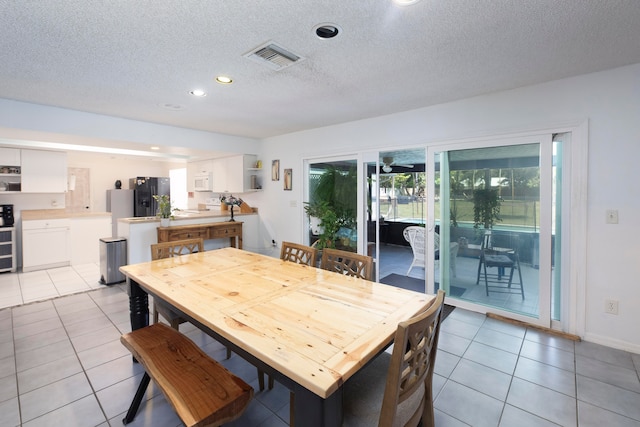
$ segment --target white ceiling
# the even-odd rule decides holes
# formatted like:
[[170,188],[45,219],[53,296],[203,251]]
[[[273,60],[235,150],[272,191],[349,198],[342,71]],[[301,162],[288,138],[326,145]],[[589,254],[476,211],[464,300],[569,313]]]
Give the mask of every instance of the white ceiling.
[[[262,138],[392,113],[640,62],[640,0],[423,0],[412,6],[398,7],[389,0],[249,0],[241,1],[185,0],[113,1],[77,0],[24,1],[0,0],[0,98],[5,98],[175,126],[257,138]],[[243,57],[245,53],[271,40],[306,59],[278,72]],[[313,32],[315,25],[332,22],[342,28],[339,37],[321,41]],[[225,73],[236,81],[230,86],[215,84],[213,78]],[[198,87],[209,92],[205,98],[194,98],[187,92]],[[184,106],[179,112],[160,107],[165,104]]]

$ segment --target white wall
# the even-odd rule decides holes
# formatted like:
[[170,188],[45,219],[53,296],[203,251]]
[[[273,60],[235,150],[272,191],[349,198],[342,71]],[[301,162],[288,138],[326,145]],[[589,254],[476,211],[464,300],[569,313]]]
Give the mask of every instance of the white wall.
[[[584,307],[577,307],[577,313],[586,313],[586,319],[577,319],[583,326],[579,332],[584,339],[640,353],[640,283],[640,221],[640,199],[637,195],[637,160],[640,156],[640,64],[459,101],[382,117],[286,135],[265,140],[262,157],[266,165],[273,159],[280,159],[282,167],[294,167],[293,192],[282,191],[282,182],[265,181],[263,198],[270,203],[262,203],[261,214],[265,222],[272,224],[279,240],[301,241],[303,233],[302,190],[303,186],[302,159],[309,156],[319,156],[401,146],[425,146],[431,143],[464,138],[550,128],[563,124],[588,121],[588,149],[587,262],[582,275],[585,279],[584,293],[578,296],[584,300]],[[604,301],[607,297],[620,300],[619,316],[604,314]],[[619,209],[619,225],[605,225],[605,209]]]
[[131,158],[123,156],[70,151],[68,155],[68,167],[90,168],[91,192],[91,211],[98,212],[106,212],[106,190],[115,188],[115,180],[121,180],[123,189],[129,189],[129,179],[139,176],[154,176],[169,177],[171,169],[185,167],[185,163],[179,163],[163,161],[154,161],[142,158]]

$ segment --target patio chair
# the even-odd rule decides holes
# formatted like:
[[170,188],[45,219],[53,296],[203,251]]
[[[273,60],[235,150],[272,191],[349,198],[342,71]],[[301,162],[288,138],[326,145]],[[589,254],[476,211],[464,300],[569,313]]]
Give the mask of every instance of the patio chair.
[[425,228],[418,226],[408,226],[403,231],[403,235],[406,241],[408,241],[413,253],[413,260],[406,274],[408,276],[414,267],[420,267],[425,268],[426,251],[425,234]]
[[412,427],[420,425],[427,427],[434,427],[434,416],[432,382],[445,294],[443,290],[439,290],[436,299],[425,311],[406,321],[399,323],[395,336],[392,355],[389,360],[388,353],[383,353],[362,369],[346,382],[343,397],[343,426],[370,426],[389,427],[393,426]]
[[[403,235],[406,241],[408,241],[412,249],[414,258],[406,274],[408,276],[414,267],[420,267],[425,268],[426,251],[425,234],[425,228],[418,226],[408,226],[403,231]],[[456,278],[456,259],[458,252],[459,245],[455,242],[450,242],[450,267],[452,276]],[[434,237],[434,241],[436,252],[435,260],[439,260],[440,244],[440,237],[438,233],[435,233]]]
[[[479,284],[481,274],[483,271],[486,291],[486,295],[489,296],[489,292],[518,294],[521,294],[522,300],[525,299],[522,276],[519,259],[518,250],[519,239],[517,234],[509,234],[507,244],[500,243],[501,247],[496,245],[496,236],[492,236],[491,230],[487,230],[484,235],[481,246],[477,279],[476,284]],[[512,287],[513,283],[514,274],[517,269],[519,281],[517,288]],[[492,268],[496,268],[495,273],[487,271]],[[509,268],[508,280],[505,272]]]

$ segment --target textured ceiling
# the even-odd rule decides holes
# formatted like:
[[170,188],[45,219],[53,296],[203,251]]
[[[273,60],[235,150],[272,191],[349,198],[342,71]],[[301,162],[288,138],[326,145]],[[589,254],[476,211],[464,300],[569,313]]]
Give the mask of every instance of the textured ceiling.
[[[388,0],[270,0],[266,1],[160,0],[49,0],[0,0],[0,98],[50,105],[132,119],[241,136],[262,138],[407,110],[483,94],[640,62],[640,0],[602,0],[423,0],[410,7],[397,7]],[[271,40],[306,59],[278,72],[243,57],[245,53]],[[343,30],[337,38],[322,41],[313,32],[315,25],[328,22],[337,24]],[[217,74],[227,74],[236,81],[225,87],[212,81]],[[196,87],[208,91],[208,97],[194,98],[187,93]],[[183,107],[178,112],[163,108],[164,104]]]

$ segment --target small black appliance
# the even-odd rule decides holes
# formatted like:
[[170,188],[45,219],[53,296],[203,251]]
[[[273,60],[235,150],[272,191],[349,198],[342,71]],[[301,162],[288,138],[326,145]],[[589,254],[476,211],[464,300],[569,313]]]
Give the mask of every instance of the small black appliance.
[[0,223],[2,227],[13,227],[14,223],[13,204],[2,204],[0,207]]

